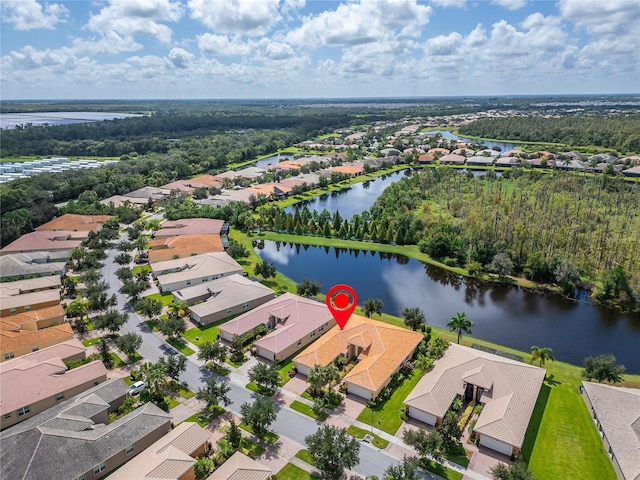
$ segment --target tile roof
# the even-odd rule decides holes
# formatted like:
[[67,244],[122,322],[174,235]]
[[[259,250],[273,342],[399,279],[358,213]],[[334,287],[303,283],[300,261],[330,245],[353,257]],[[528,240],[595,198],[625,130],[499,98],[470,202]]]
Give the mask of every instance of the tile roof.
[[56,301],[59,303],[60,299],[60,291],[56,289],[52,290],[47,290],[36,292],[32,292],[23,294],[11,295],[2,298],[2,309],[5,310],[7,309],[23,307],[28,305],[33,307],[33,306]]
[[8,331],[10,330],[0,330],[0,353],[16,352],[22,349],[41,345],[45,343],[54,342],[63,342],[73,338],[73,331],[69,323],[62,324],[53,326],[34,331],[30,330]]
[[272,474],[272,470],[247,456],[237,451],[223,464],[214,471],[206,480],[268,480]]
[[26,279],[9,282],[0,283],[0,298],[11,296],[36,290],[61,288],[62,283],[60,275],[50,275],[50,276]]
[[275,330],[255,343],[256,346],[265,348],[274,353],[278,353],[328,322],[335,326],[335,321],[325,304],[317,301],[290,293],[286,293],[263,304],[246,313],[235,318],[219,327],[221,331],[234,335],[241,335],[252,330],[259,325],[268,323],[271,317],[277,318]]
[[101,204],[106,205],[113,203],[114,207],[118,207],[122,206],[127,202],[131,204],[140,205],[146,205],[148,201],[146,198],[129,197],[118,195],[114,195],[100,201]]
[[2,448],[0,452],[0,478],[31,480],[67,480],[84,474],[98,464],[105,461],[153,432],[164,429],[169,430],[171,416],[149,402],[109,425],[95,424],[82,412],[94,415],[107,409],[113,399],[126,395],[128,388],[122,379],[113,379],[70,399],[0,433]]
[[101,224],[106,222],[114,217],[110,215],[91,215],[65,214],[35,228],[36,231],[96,231],[101,228]]
[[455,163],[462,164],[466,161],[466,157],[462,155],[450,154],[446,154],[440,158],[440,162],[443,163]]
[[364,170],[364,165],[351,164],[349,165],[344,165],[333,167],[330,169],[335,172],[348,174],[351,175],[356,175],[362,173]]
[[165,190],[179,190],[186,193],[191,193],[196,189],[190,186],[188,180],[176,180],[178,181],[171,182],[160,187],[160,189]]
[[82,244],[82,240],[77,238],[83,238],[82,233],[70,231],[35,231],[24,235],[0,250],[0,254],[34,251],[63,250],[69,250],[77,247]]
[[190,306],[190,310],[201,317],[205,316],[212,312],[221,311],[240,304],[244,302],[248,302],[269,295],[274,295],[274,291],[256,281],[250,279],[238,274],[234,274],[222,278],[181,289],[173,292],[174,296],[180,300],[189,303],[194,299],[204,296],[209,296],[204,302]]
[[39,350],[16,358],[6,362],[0,363],[0,372],[2,372],[6,365],[12,363],[19,364],[19,362],[41,362],[53,358],[59,358],[65,361],[69,358],[81,354],[84,359],[87,350],[78,339],[73,338],[73,339],[48,347]]
[[201,427],[197,423],[183,422],[108,477],[112,480],[121,480],[180,479],[195,463],[195,458],[190,457],[211,438],[209,432]]
[[193,178],[187,181],[194,186],[200,186],[209,188],[213,187],[217,188],[221,187],[223,182],[215,176],[207,174],[204,174]]
[[195,254],[210,252],[222,252],[224,249],[220,236],[212,234],[200,234],[188,235],[183,235],[158,238],[150,240],[151,248],[149,252],[149,259],[151,263],[169,260],[191,256]]
[[55,305],[57,306],[47,307],[41,309],[24,312],[0,318],[0,330],[11,330],[18,329],[22,326],[46,320],[56,320],[63,321],[65,312],[62,305]]
[[344,377],[344,381],[350,382],[373,392],[377,392],[398,368],[407,356],[411,354],[423,337],[421,333],[398,327],[357,315],[352,315],[342,331],[336,326],[314,343],[294,358],[294,362],[311,367],[315,365],[327,365],[341,354],[346,354],[350,344],[363,348],[359,355],[359,361],[353,369]]
[[68,371],[63,361],[58,357],[39,362],[32,360],[24,361],[22,357],[2,362],[0,369],[0,389],[3,393],[0,399],[0,415],[12,412],[23,406],[33,404],[67,390],[91,381],[104,382],[107,378],[107,370],[101,361],[94,361]]
[[436,362],[433,370],[425,374],[405,400],[406,405],[432,414],[441,418],[446,414],[456,395],[463,395],[465,382],[471,383],[485,389],[480,401],[485,405],[474,430],[515,447],[521,448],[529,421],[545,376],[545,370],[531,365],[451,343],[444,356]]
[[[152,271],[161,285],[166,285],[186,280],[202,278],[210,276],[237,273],[242,273],[242,267],[231,257],[225,252],[210,252],[185,258],[165,261],[151,264]],[[164,274],[165,271],[173,272]]]
[[122,196],[129,198],[143,198],[147,200],[150,199],[162,199],[170,194],[170,189],[166,189],[147,186],[133,191],[128,193]]
[[640,389],[634,389],[584,381],[583,387],[597,416],[599,422],[623,474],[625,479],[634,480],[640,480]]
[[225,222],[223,220],[200,218],[193,218],[191,219],[184,219],[173,221],[166,221],[162,224],[160,229],[155,233],[155,238],[170,236],[193,234],[211,234],[220,235]]

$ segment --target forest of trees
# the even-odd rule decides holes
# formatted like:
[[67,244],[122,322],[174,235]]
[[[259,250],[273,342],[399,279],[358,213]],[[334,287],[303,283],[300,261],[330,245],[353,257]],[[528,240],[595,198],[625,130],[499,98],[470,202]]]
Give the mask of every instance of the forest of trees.
[[623,155],[635,153],[640,153],[640,114],[609,117],[596,116],[586,117],[565,116],[552,118],[530,117],[490,118],[477,120],[460,127],[459,131],[460,135],[470,135],[485,138],[508,140],[557,143],[571,146],[596,146],[612,149]]

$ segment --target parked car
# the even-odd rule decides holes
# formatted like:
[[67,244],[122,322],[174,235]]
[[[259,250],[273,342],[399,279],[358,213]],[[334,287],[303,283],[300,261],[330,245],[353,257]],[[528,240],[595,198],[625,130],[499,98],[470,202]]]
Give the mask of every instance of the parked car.
[[129,386],[129,395],[134,395],[139,394],[145,387],[146,389],[146,383],[143,381],[138,381]]
[[149,263],[149,259],[147,258],[137,258],[135,261],[135,263],[139,265],[142,264],[147,264]]

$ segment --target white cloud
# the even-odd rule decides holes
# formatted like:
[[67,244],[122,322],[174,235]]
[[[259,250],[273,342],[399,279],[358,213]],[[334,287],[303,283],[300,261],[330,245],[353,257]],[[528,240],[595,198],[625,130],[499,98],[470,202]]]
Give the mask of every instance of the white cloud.
[[11,54],[3,56],[4,71],[14,72],[22,70],[33,70],[48,67],[63,67],[67,69],[73,69],[77,58],[71,49],[67,48],[52,50],[53,49],[38,50],[31,46],[27,46],[18,51],[11,51]]
[[451,7],[462,8],[466,6],[466,0],[431,0],[431,3],[437,6],[444,7],[446,8]]
[[185,69],[189,68],[190,64],[194,58],[194,55],[184,49],[180,48],[174,48],[169,52],[168,59],[172,66],[179,69]]
[[69,13],[68,9],[61,4],[54,3],[43,5],[34,0],[11,0],[2,2],[2,22],[13,24],[17,30],[48,29],[54,29],[56,24],[65,20]]
[[445,35],[440,35],[436,37],[428,39],[425,43],[425,52],[429,55],[451,55],[457,52],[462,36],[457,32],[452,32],[451,34]]
[[191,18],[200,22],[216,33],[233,34],[243,34],[258,35],[266,33],[275,24],[281,19],[278,9],[279,0],[189,0],[188,5],[191,12]]
[[491,0],[491,3],[505,8],[509,10],[518,10],[526,5],[526,0]]
[[89,55],[96,54],[114,54],[122,52],[136,51],[142,49],[143,45],[134,41],[132,37],[123,37],[113,31],[106,32],[99,40],[93,39],[89,40],[78,38],[73,39],[73,48],[75,52]]
[[239,56],[247,58],[258,59],[283,60],[294,56],[294,50],[290,45],[264,37],[258,41],[252,40],[245,41],[239,36],[229,37],[225,35],[214,35],[207,33],[198,37],[198,46],[203,53],[214,56],[223,57],[234,57]]
[[562,17],[574,23],[579,28],[584,30],[591,35],[599,36],[606,35],[622,35],[633,31],[637,34],[637,29],[640,22],[640,6],[636,0],[560,0],[559,7]]
[[109,5],[101,9],[99,13],[91,16],[86,26],[90,30],[98,33],[106,37],[112,32],[122,37],[132,37],[136,35],[146,35],[155,37],[163,43],[167,44],[171,42],[172,31],[169,27],[158,22],[177,22],[181,17],[182,13],[179,4],[168,0],[138,0],[134,1],[124,0],[110,0]]

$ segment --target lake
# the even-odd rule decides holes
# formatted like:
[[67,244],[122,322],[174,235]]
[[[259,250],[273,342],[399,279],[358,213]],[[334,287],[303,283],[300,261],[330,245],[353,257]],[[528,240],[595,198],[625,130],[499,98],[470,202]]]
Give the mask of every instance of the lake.
[[257,161],[256,167],[261,168],[266,168],[271,165],[274,165],[285,159],[294,160],[294,153],[280,153],[262,159]]
[[[499,142],[483,140],[478,140],[487,148],[491,148],[495,146],[500,147],[501,151],[504,152],[518,148],[520,146],[518,144],[506,142]],[[431,131],[426,133],[440,133],[443,138],[450,140],[457,140],[465,142],[472,142],[475,140],[467,138],[460,137],[447,130],[441,131]]]
[[[399,180],[410,173],[409,169],[393,172],[369,181],[358,183],[339,191],[328,193],[310,200],[297,203],[296,205],[301,208],[306,204],[310,211],[316,211],[321,212],[324,208],[332,214],[338,210],[343,218],[350,219],[355,213],[359,214],[370,208],[386,187]],[[293,205],[285,208],[286,212],[295,212],[296,206]]]
[[298,283],[306,278],[319,280],[325,293],[335,284],[345,283],[353,287],[359,296],[359,304],[369,297],[380,298],[384,303],[383,311],[398,316],[405,307],[418,307],[424,310],[428,324],[443,327],[458,312],[465,312],[474,323],[473,336],[482,339],[526,351],[533,345],[552,348],[557,360],[580,364],[586,356],[612,353],[631,373],[640,373],[640,318],[553,295],[547,296],[532,293],[520,288],[479,282],[406,257],[370,252],[286,244],[267,241],[255,249],[262,258],[275,263],[277,270]]
[[12,129],[19,125],[31,124],[35,126],[41,126],[46,124],[53,125],[58,125],[93,122],[99,121],[144,116],[140,114],[133,114],[102,112],[34,112],[30,113],[6,113],[0,114],[0,129]]

